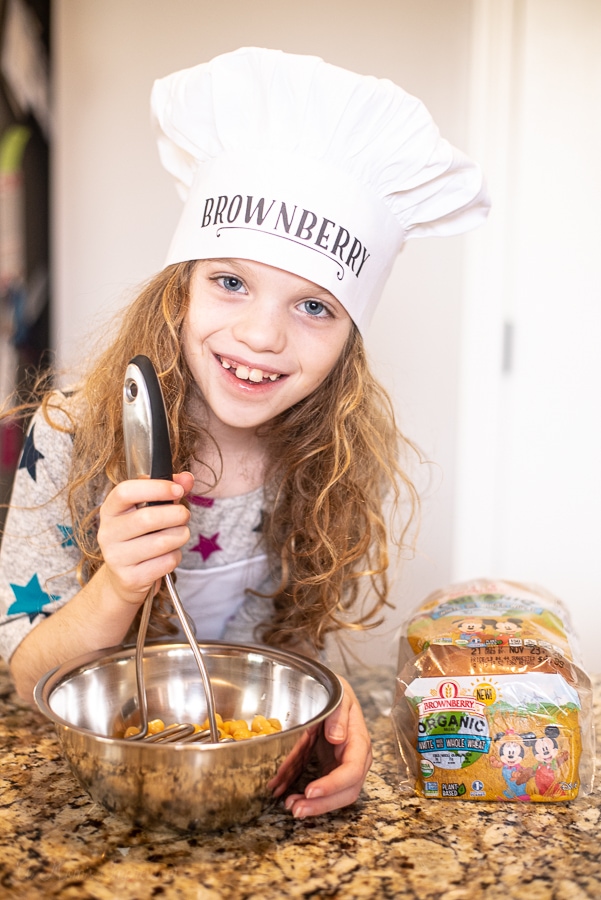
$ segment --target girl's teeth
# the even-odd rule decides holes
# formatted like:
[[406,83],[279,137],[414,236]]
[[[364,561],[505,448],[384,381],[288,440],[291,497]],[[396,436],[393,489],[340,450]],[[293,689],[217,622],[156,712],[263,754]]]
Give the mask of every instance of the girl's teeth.
[[255,368],[250,369],[249,367],[242,365],[236,367],[231,364],[225,359],[220,359],[223,368],[228,369],[234,369],[236,377],[242,380],[249,380],[254,383],[259,383],[268,378],[271,382],[275,381],[280,377],[279,374],[272,374],[264,375],[262,370]]

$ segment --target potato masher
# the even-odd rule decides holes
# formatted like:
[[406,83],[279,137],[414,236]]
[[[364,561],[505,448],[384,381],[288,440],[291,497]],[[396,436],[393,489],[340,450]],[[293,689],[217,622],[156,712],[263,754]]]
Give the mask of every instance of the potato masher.
[[[127,479],[143,477],[172,480],[173,471],[168,423],[162,390],[152,362],[145,355],[136,355],[127,365],[123,387],[123,426]],[[210,740],[215,743],[220,741],[215,712],[215,703],[209,675],[190,622],[177,591],[171,574],[166,574],[165,581],[172,603],[197,664],[205,692],[209,727],[208,731],[195,732],[193,724],[180,724],[154,735],[148,734],[148,718],[147,701],[144,683],[144,648],[155,589],[151,588],[144,602],[136,643],[136,674],[140,723],[140,732],[128,739],[158,742],[179,740],[194,741]]]

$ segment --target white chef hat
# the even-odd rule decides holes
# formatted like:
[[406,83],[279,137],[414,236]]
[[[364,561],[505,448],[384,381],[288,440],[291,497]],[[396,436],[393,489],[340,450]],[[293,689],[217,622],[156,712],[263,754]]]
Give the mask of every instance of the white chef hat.
[[367,326],[399,250],[408,238],[461,233],[481,223],[490,205],[480,168],[442,138],[423,103],[390,81],[356,74],[310,56],[294,55],[271,49],[243,48],[155,81],[151,101],[162,164],[174,177],[185,204],[165,264],[205,258],[243,258],[265,263],[301,276],[327,289],[341,302],[361,331]]

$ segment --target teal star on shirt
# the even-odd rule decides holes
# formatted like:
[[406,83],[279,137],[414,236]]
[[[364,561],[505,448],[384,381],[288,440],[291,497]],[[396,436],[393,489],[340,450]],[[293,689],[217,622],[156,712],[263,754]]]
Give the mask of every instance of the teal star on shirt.
[[57,527],[61,533],[62,537],[61,543],[61,547],[64,548],[71,546],[76,546],[73,537],[73,527],[57,524]]
[[8,608],[7,613],[9,615],[20,613],[24,613],[30,616],[30,621],[42,612],[42,608],[46,605],[52,602],[60,599],[60,596],[51,595],[45,592],[42,588],[39,581],[38,575],[34,574],[27,585],[23,586],[10,583],[10,586],[16,598],[15,602]]

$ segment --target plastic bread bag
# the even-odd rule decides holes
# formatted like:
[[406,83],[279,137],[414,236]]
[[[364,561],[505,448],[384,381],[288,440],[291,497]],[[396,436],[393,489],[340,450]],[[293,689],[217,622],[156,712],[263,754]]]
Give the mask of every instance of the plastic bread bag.
[[398,667],[392,717],[399,758],[401,791],[426,797],[527,802],[563,802],[592,791],[594,771],[594,733],[591,683],[578,658],[567,611],[561,602],[541,588],[502,581],[481,579],[451,586],[430,595],[409,620],[400,639]]

